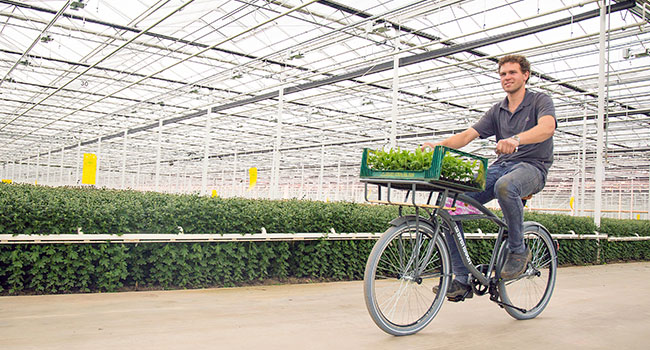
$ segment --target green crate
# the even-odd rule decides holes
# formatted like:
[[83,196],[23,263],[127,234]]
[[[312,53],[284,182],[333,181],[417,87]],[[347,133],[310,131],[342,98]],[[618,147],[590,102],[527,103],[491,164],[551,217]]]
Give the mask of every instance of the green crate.
[[[361,170],[360,175],[362,179],[382,179],[415,180],[424,181],[442,186],[464,191],[481,191],[485,189],[487,162],[486,158],[444,146],[435,146],[431,166],[427,169],[419,171],[401,170],[374,170],[369,168],[367,164],[368,153],[369,149],[365,147],[362,155]],[[471,179],[468,178],[463,181],[455,181],[455,179],[445,178],[445,174],[441,174],[443,161],[446,154],[450,154],[457,158],[473,163]]]

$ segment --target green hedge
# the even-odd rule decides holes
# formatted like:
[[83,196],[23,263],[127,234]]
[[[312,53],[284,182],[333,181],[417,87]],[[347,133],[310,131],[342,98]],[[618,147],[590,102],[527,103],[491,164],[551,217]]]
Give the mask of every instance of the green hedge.
[[[0,294],[85,292],[156,288],[194,288],[216,286],[230,286],[296,278],[335,280],[353,280],[362,278],[367,257],[374,244],[373,240],[339,241],[318,240],[314,241],[273,242],[103,244],[54,244],[0,245]],[[264,226],[268,232],[328,232],[332,227],[338,232],[382,232],[397,214],[397,207],[375,205],[288,200],[283,201],[211,198],[194,195],[177,195],[83,188],[51,188],[31,185],[1,184],[0,189],[0,234],[74,234],[80,226],[84,233],[177,233],[180,225],[186,234],[199,233],[256,233]],[[650,242],[619,242],[571,240],[560,240],[559,264],[583,264],[650,259]],[[650,234],[648,221],[604,219],[600,228],[595,227],[591,218],[525,213],[525,219],[539,221],[553,233],[566,233],[570,230],[580,234],[590,234],[596,231],[621,236]],[[470,240],[467,247],[476,263],[488,263],[494,240]],[[486,220],[464,223],[466,232],[496,232],[496,225]]]
[[[76,234],[79,226],[85,234],[114,233],[178,233],[180,225],[185,233],[258,233],[263,226],[269,232],[329,232],[332,227],[338,232],[382,232],[387,223],[397,215],[397,208],[386,206],[375,206],[341,202],[329,203],[301,200],[252,200],[237,198],[222,199],[195,195],[183,195],[85,188],[53,188],[29,185],[12,185],[2,184],[0,188],[0,232],[7,234]],[[373,218],[368,220],[358,218]]]

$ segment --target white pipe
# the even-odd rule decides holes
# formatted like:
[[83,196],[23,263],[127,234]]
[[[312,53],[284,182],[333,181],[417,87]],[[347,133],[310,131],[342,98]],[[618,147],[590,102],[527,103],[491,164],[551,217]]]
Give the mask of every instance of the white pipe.
[[[37,244],[48,243],[52,244],[63,243],[67,244],[78,243],[118,242],[122,243],[187,242],[211,242],[262,241],[327,240],[376,240],[384,233],[365,232],[357,233],[334,233],[332,231],[324,233],[222,233],[173,234],[140,233],[136,234],[129,233],[119,234],[68,234],[34,235],[21,234],[17,235],[7,234],[0,234],[0,244]],[[595,234],[551,234],[552,238],[556,239],[579,240],[635,241],[650,241],[650,236],[632,236],[618,237],[600,233]],[[466,233],[465,238],[470,239],[496,239],[497,233]]]

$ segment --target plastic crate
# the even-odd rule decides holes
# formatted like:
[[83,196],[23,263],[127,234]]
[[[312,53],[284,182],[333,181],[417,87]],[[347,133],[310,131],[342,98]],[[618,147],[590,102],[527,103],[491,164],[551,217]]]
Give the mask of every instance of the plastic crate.
[[[427,169],[419,171],[403,170],[375,170],[368,167],[367,161],[369,148],[363,150],[360,175],[362,179],[386,179],[426,181],[443,187],[447,187],[459,190],[477,192],[485,189],[487,162],[486,158],[444,146],[435,146],[431,166]],[[471,178],[462,179],[446,178],[442,168],[444,157],[448,154],[472,164],[472,173]]]

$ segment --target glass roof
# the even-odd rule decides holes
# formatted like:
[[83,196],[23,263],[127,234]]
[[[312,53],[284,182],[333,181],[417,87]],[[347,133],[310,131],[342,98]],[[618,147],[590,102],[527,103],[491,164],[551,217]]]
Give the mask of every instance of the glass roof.
[[[0,164],[5,177],[20,175],[26,181],[48,182],[26,164],[45,166],[52,185],[77,183],[82,152],[99,153],[104,187],[122,187],[121,174],[127,174],[126,187],[154,189],[146,184],[157,173],[166,179],[158,190],[178,190],[180,178],[200,183],[207,149],[209,185],[234,196],[234,184],[248,181],[247,168],[258,167],[260,187],[270,186],[273,167],[279,167],[279,186],[294,187],[325,182],[330,188],[344,176],[348,184],[358,180],[360,156],[363,147],[379,148],[390,145],[392,119],[396,121],[397,147],[411,149],[424,142],[439,140],[474,124],[493,104],[505,98],[496,73],[496,59],[508,53],[525,54],[532,63],[529,89],[551,94],[557,110],[558,128],[555,134],[555,163],[549,175],[549,191],[570,191],[574,177],[581,172],[583,149],[587,174],[592,174],[595,159],[600,25],[598,1],[544,0],[408,1],[358,0],[352,6],[336,1],[211,1],[207,0],[129,1],[8,1],[0,0]],[[650,89],[650,2],[646,1],[611,1],[606,34],[606,187],[633,179],[648,192]],[[465,149],[494,159],[494,139],[471,142]],[[395,56],[400,64],[395,77]]]

